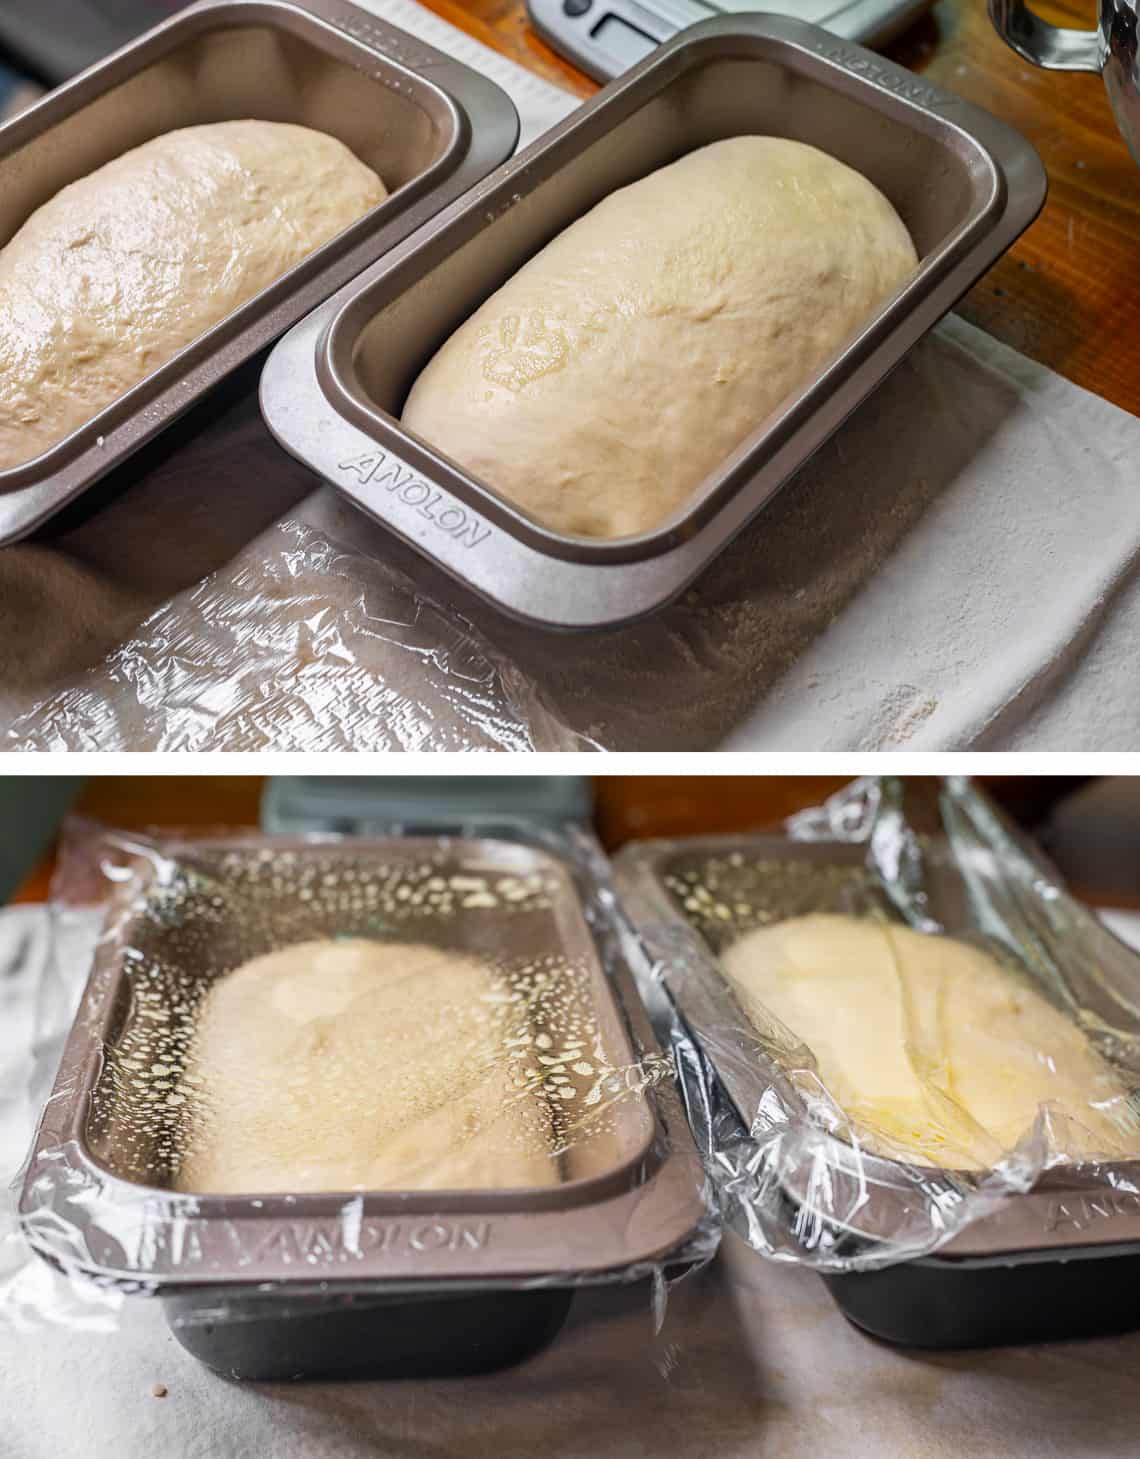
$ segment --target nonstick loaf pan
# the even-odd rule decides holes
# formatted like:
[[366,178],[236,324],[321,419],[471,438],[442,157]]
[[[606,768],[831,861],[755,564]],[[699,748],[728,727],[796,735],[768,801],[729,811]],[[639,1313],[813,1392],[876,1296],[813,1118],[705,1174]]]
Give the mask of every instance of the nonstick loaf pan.
[[[886,1340],[917,1347],[956,1348],[1069,1338],[1140,1328],[1135,1282],[1140,1273],[1140,1167],[1140,1160],[1106,1169],[1057,1167],[1042,1174],[1029,1192],[1008,1196],[995,1209],[966,1225],[931,1254],[872,1269],[820,1273],[840,1308],[853,1323]],[[862,904],[869,891],[865,848],[851,843],[797,842],[781,835],[758,834],[633,844],[615,858],[616,879],[628,914],[646,940],[646,955],[660,963],[664,986],[687,1030],[707,1059],[744,1132],[768,1088],[777,1088],[784,1108],[803,1107],[784,1071],[766,1053],[717,968],[718,922],[726,929],[761,898],[765,921],[815,910],[852,910],[851,895]],[[783,1184],[789,1227],[809,1208],[851,1247],[867,1250],[885,1236],[906,1241],[915,1187],[902,1164],[862,1152],[857,1157],[838,1136],[829,1138],[828,1179],[832,1184],[829,1213],[821,1216],[808,1191]],[[967,926],[970,917],[963,883],[936,842],[924,854],[929,901],[945,926]],[[1140,958],[1106,933],[1103,975],[1104,1017],[1120,1018],[1119,991],[1140,1007]],[[686,908],[686,887],[717,887],[710,916]],[[947,1181],[945,1209],[958,1197]],[[844,1223],[834,1217],[837,1209],[855,1213]]]
[[[581,630],[636,619],[670,601],[692,580],[1032,221],[1045,197],[1045,172],[1030,145],[989,115],[866,50],[788,17],[733,15],[690,27],[578,110],[332,299],[277,346],[262,376],[262,414],[281,443],[363,509],[465,584],[517,618],[550,627]],[[875,316],[705,482],[680,514],[653,532],[611,541],[561,535],[542,526],[398,424],[398,417],[415,376],[458,325],[548,241],[610,192],[711,141],[745,133],[773,133],[816,145],[865,173],[891,200],[914,236],[922,266]]]
[[[623,970],[604,971],[570,864],[539,848],[507,841],[409,837],[329,842],[259,837],[179,845],[138,863],[110,904],[106,927],[25,1174],[20,1201],[21,1228],[38,1254],[70,1274],[162,1298],[177,1338],[211,1367],[243,1377],[468,1372],[512,1361],[550,1337],[566,1314],[572,1287],[666,1260],[697,1230],[704,1212],[700,1163],[645,1015]],[[182,1088],[197,1003],[213,980],[260,953],[310,939],[344,936],[426,944],[481,958],[492,967],[550,988],[535,1004],[555,1036],[571,1022],[591,1051],[568,1072],[579,1101],[563,1102],[573,1135],[554,1142],[547,1182],[517,1188],[196,1194],[176,1188],[176,1152],[186,1147],[189,1103],[167,1091]]]
[[188,125],[250,118],[301,124],[335,136],[382,176],[391,196],[200,337],[61,442],[28,463],[0,472],[0,544],[25,535],[154,437],[219,382],[508,156],[517,142],[518,118],[506,94],[488,80],[374,16],[340,0],[201,0],[88,70],[0,129],[0,247],[34,210],[71,182],[153,137]]

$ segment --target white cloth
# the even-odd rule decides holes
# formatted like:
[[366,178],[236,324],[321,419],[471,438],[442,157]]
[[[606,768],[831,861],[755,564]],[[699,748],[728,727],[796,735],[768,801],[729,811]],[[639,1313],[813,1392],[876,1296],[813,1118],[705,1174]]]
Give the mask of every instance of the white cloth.
[[[279,1459],[421,1459],[431,1455],[494,1459],[640,1459],[644,1456],[715,1459],[914,1459],[917,1455],[998,1456],[1004,1459],[1133,1459],[1140,1423],[1140,1333],[1111,1339],[961,1353],[923,1353],[893,1349],[863,1336],[844,1321],[814,1274],[767,1264],[731,1237],[712,1266],[672,1290],[661,1334],[654,1336],[646,1287],[580,1292],[567,1326],[547,1350],[514,1369],[470,1380],[241,1385],[218,1378],[186,1354],[169,1333],[156,1303],[127,1298],[114,1330],[91,1330],[101,1314],[56,1301],[57,1326],[42,1322],[14,1331],[0,1306],[0,1454],[5,1459],[241,1459],[256,1453]],[[27,1102],[5,1098],[30,1073],[27,1039],[43,947],[43,909],[0,911],[0,1153],[22,1143],[30,1130]],[[25,1300],[47,1299],[51,1274],[33,1259]],[[86,972],[77,942],[67,960],[73,997]],[[0,1242],[0,1296],[4,1291],[4,1245]]]
[[[108,1335],[63,1331],[0,1335],[0,1453],[7,1459],[312,1459],[531,1459],[538,1454],[554,1459],[843,1459],[1134,1459],[1140,1415],[1140,1336],[974,1353],[907,1353],[874,1343],[844,1322],[816,1277],[764,1265],[734,1242],[711,1267],[673,1292],[663,1331],[653,1340],[645,1289],[579,1295],[567,1327],[548,1350],[510,1372],[466,1380],[251,1385],[227,1382],[201,1367],[176,1344],[157,1309],[136,1305],[123,1331]],[[153,1397],[154,1384],[166,1386],[167,1397]]]
[[[487,607],[323,486],[296,509],[299,519],[378,563],[357,572],[364,619],[401,628],[353,651],[341,674],[327,656],[316,675],[286,660],[312,614],[313,594],[300,595],[295,625],[274,586],[287,545],[277,529],[254,535],[294,505],[310,480],[271,443],[249,405],[231,413],[218,438],[205,437],[53,544],[0,551],[0,723],[10,748],[453,748],[597,748],[620,750],[1134,749],[1140,706],[1134,647],[1140,635],[1140,421],[951,317],[923,343],[677,605],[630,629],[568,637],[523,628]],[[577,102],[406,0],[362,2],[494,78],[514,97],[529,139],[574,108]],[[409,583],[470,637],[471,657],[487,664],[477,734],[466,702],[454,709],[435,681],[419,681],[402,629],[415,626],[415,652],[428,662],[435,630],[451,663],[455,638],[421,620]],[[274,649],[250,676],[248,644],[270,639]],[[236,590],[244,599],[241,635],[228,619]],[[336,701],[375,706],[344,721]],[[183,612],[194,624],[191,642],[176,633]],[[221,576],[202,593],[197,580],[214,567]],[[156,665],[153,641],[178,653]],[[335,622],[339,599],[319,610]]]

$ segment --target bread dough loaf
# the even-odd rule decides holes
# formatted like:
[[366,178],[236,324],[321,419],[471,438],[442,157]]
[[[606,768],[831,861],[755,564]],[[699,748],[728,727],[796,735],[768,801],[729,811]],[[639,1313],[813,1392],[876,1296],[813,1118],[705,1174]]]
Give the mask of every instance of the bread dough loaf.
[[744,136],[705,146],[604,199],[526,264],[447,341],[417,378],[403,411],[404,424],[548,527],[573,534],[613,539],[655,528],[685,503],[703,480],[849,336],[917,265],[909,233],[887,199],[862,175],[813,147],[780,138]]
[[482,963],[426,946],[348,939],[300,943],[254,959],[214,983],[199,1009],[186,1073],[196,1087],[176,1187],[200,1193],[312,1192],[352,1189],[458,1189],[551,1185],[561,1179],[550,1141],[550,1113],[541,1096],[512,1088],[502,1034],[503,1004],[486,998],[495,991],[491,973]]
[[889,1155],[907,1152],[922,1163],[972,1170],[989,1168],[1031,1131],[1041,1105],[1067,1118],[1051,1127],[1063,1154],[1140,1154],[1140,1130],[1118,1073],[1092,1048],[1076,1025],[1026,982],[979,949],[953,939],[851,917],[819,914],[795,918],[746,934],[722,954],[722,966],[746,1014],[762,1029],[771,1014],[811,1050],[823,1085],[859,1128],[869,1147]]
[[337,139],[297,125],[246,120],[191,127],[159,136],[66,187],[34,213],[0,252],[0,470],[24,463],[58,442],[387,196],[383,182]]

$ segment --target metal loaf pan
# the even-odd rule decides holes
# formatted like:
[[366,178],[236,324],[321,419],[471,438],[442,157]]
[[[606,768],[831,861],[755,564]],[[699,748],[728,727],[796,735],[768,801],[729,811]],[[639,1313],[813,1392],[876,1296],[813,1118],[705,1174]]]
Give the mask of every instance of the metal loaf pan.
[[[549,627],[584,629],[633,620],[669,602],[695,577],[1031,222],[1045,197],[1045,174],[1031,147],[996,119],[868,51],[787,17],[734,15],[694,26],[617,80],[298,326],[275,350],[262,377],[262,413],[280,442],[358,505],[468,586],[516,617]],[[398,424],[398,416],[414,378],[450,334],[531,255],[606,195],[710,141],[744,133],[773,133],[815,144],[865,173],[888,195],[912,233],[921,257],[921,268],[864,327],[702,484],[686,508],[656,531],[612,541],[565,536],[545,528]]]
[[340,0],[201,0],[88,70],[0,129],[0,246],[7,242],[33,211],[69,183],[156,135],[188,125],[247,118],[298,123],[335,135],[380,175],[391,193],[385,201],[212,328],[70,436],[31,462],[0,472],[0,544],[25,535],[146,443],[231,372],[262,350],[323,300],[510,155],[518,139],[518,118],[506,94],[486,79],[374,16]]
[[[554,1335],[566,1315],[574,1285],[666,1257],[691,1236],[702,1218],[700,1162],[669,1081],[633,1090],[552,1160],[550,1184],[517,1189],[196,1195],[174,1189],[171,1160],[185,1114],[158,1110],[149,1094],[132,1092],[137,1070],[161,1061],[167,1079],[184,1064],[197,1000],[210,982],[253,955],[313,937],[356,935],[437,945],[484,958],[499,968],[573,963],[595,1045],[618,1071],[632,1066],[634,1042],[653,1050],[652,1032],[631,985],[606,977],[570,865],[543,850],[507,841],[410,837],[336,842],[256,837],[165,848],[162,863],[142,862],[110,906],[106,927],[20,1192],[20,1220],[30,1244],[49,1262],[98,1282],[162,1297],[177,1340],[210,1366],[237,1378],[444,1374],[486,1370],[520,1358]],[[450,886],[458,888],[443,909],[428,884]]]
[[[872,1270],[821,1274],[842,1312],[857,1325],[888,1341],[924,1348],[961,1348],[1087,1336],[1140,1328],[1135,1284],[1140,1275],[1140,1160],[1122,1182],[1117,1162],[1112,1183],[1093,1169],[1048,1171],[1029,1192],[1007,1198],[996,1210],[968,1225],[931,1255]],[[871,883],[861,873],[866,850],[848,843],[796,842],[781,835],[759,834],[632,844],[615,858],[618,888],[651,958],[662,960],[665,988],[747,1130],[766,1088],[776,1087],[787,1107],[804,1107],[789,1080],[748,1031],[749,1023],[717,967],[715,931],[707,936],[685,910],[677,889],[688,878],[722,888],[726,931],[733,927],[732,903],[762,882],[781,878],[782,891],[764,894],[769,915],[790,916],[813,910],[850,910],[849,891],[861,883],[860,900]],[[856,1162],[847,1144],[834,1137],[828,1159],[834,1206],[859,1212],[846,1226],[826,1217],[836,1234],[865,1249],[886,1232],[905,1234],[915,1186],[901,1163],[861,1153]],[[971,920],[962,881],[935,842],[925,853],[931,909],[945,925],[965,928]],[[1140,958],[1106,932],[1105,985],[1129,991],[1132,1006],[1140,1006]],[[836,878],[821,905],[819,882],[781,874],[811,868]],[[790,1217],[808,1201],[808,1191],[784,1187]],[[1120,1019],[1120,1005],[1106,994],[1103,1013]],[[947,1205],[956,1195],[947,1181]]]

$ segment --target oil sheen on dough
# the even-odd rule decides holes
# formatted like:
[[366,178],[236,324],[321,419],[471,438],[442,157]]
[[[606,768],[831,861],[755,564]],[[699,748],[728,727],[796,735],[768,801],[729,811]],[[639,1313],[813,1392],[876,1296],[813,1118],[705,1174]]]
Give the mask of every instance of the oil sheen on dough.
[[565,533],[614,539],[652,529],[680,508],[704,479],[834,351],[916,267],[917,258],[909,233],[887,199],[862,175],[815,148],[776,137],[739,137],[705,146],[606,198],[532,258],[447,341],[418,377],[403,410],[403,423],[546,526]]
[[382,181],[335,138],[297,125],[256,121],[234,121],[187,128],[159,136],[66,187],[34,213],[0,252],[0,470],[23,464],[57,443],[387,196]]
[[177,1189],[202,1193],[306,1192],[360,1189],[468,1189],[551,1185],[560,1180],[558,1163],[550,1153],[550,1114],[541,1096],[511,1089],[490,971],[480,962],[431,947],[348,938],[296,944],[252,960],[213,983],[199,1010],[187,1069],[197,1087],[188,1142],[176,1178]]
[[1072,1022],[1030,986],[983,951],[955,940],[852,917],[819,914],[795,918],[744,935],[721,955],[722,966],[746,1014],[762,1029],[771,1014],[810,1050],[824,1086],[855,1123],[869,1148],[888,1155],[908,1154],[922,1163],[962,1169],[987,1169],[1031,1132],[1040,1107],[1048,1104],[1057,1154],[1122,1156],[1140,1154],[1140,1127],[1119,1077]]

